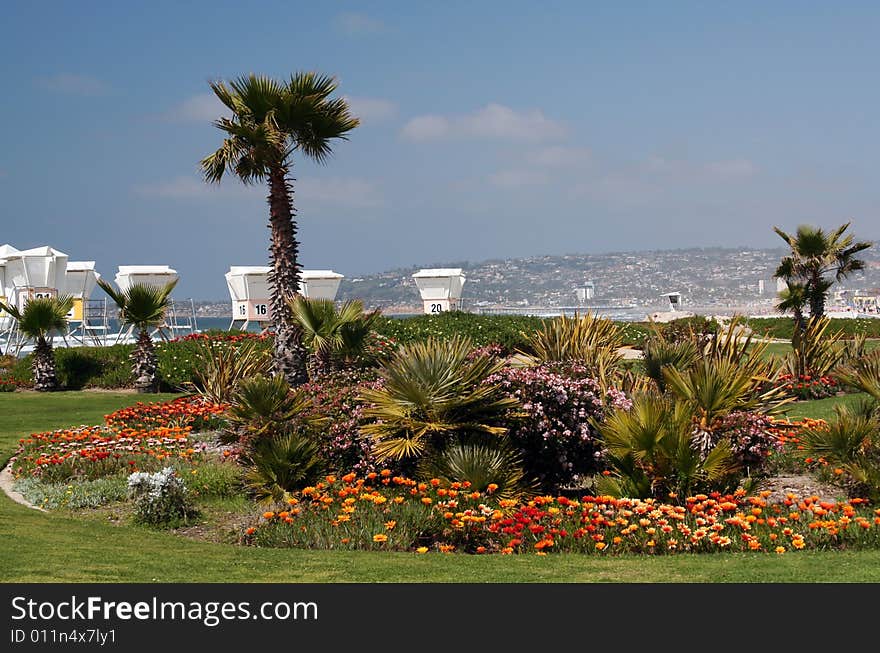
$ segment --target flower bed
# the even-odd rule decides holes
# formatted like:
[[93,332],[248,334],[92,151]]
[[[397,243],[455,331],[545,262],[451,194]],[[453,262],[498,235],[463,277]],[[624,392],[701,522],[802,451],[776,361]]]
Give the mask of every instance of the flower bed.
[[94,479],[119,473],[155,469],[173,459],[191,459],[202,454],[205,445],[192,443],[190,436],[192,431],[209,423],[226,407],[209,403],[197,398],[181,398],[171,402],[135,405],[105,416],[106,426],[84,426],[35,434],[19,440],[19,447],[12,461],[12,472],[14,477],[33,476],[47,482],[59,482],[71,479]]
[[777,378],[777,386],[782,388],[790,394],[800,400],[811,400],[825,398],[835,395],[841,388],[835,379],[829,376],[814,377],[810,375],[801,375],[796,378],[790,374],[783,374]]
[[782,553],[805,549],[871,548],[880,545],[880,509],[872,509],[861,499],[832,503],[818,501],[818,497],[797,498],[790,494],[782,503],[767,505],[766,493],[748,498],[743,491],[730,495],[696,495],[674,505],[647,500],[586,496],[576,501],[563,497],[542,496],[523,502],[493,498],[492,493],[471,492],[466,484],[445,485],[436,479],[421,483],[384,471],[359,478],[352,473],[340,478],[329,476],[326,481],[304,490],[283,510],[266,512],[245,532],[244,543],[260,546],[309,548],[486,553],[526,553],[571,552],[607,555],[622,553],[663,554],[684,552],[755,551]]

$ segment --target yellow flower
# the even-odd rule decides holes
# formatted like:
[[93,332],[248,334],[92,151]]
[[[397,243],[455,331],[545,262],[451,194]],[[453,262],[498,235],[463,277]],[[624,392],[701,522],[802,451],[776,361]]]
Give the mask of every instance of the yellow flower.
[[392,530],[396,525],[396,521],[394,519],[384,523],[386,529],[388,530]]
[[388,536],[384,534],[377,534],[373,536],[373,542],[379,543],[383,543],[388,541]]
[[423,546],[416,549],[416,552],[419,554],[424,554],[428,552],[428,548]]

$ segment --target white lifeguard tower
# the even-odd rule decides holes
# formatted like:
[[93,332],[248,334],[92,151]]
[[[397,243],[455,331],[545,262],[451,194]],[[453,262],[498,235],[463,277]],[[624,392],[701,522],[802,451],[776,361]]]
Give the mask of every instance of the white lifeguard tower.
[[[130,265],[128,266],[119,266],[115,279],[115,283],[121,291],[126,291],[132,286],[138,284],[158,287],[162,287],[180,278],[177,271],[166,265]],[[172,298],[169,302],[165,323],[157,330],[160,335],[164,337],[164,330],[168,330],[173,338],[188,333],[194,333],[197,329],[194,301],[190,298],[188,307],[185,302],[177,301]]]
[[412,275],[419,290],[423,302],[425,314],[438,314],[452,310],[460,310],[462,289],[466,279],[461,268],[436,268],[434,269],[423,269]]
[[268,275],[271,269],[267,266],[232,266],[225,276],[232,303],[232,319],[229,329],[233,329],[238,322],[242,322],[241,330],[246,331],[251,322],[256,322],[262,329],[271,321],[270,294],[268,283]]
[[[25,250],[19,250],[7,244],[0,247],[0,260],[3,270],[3,287],[0,294],[10,306],[22,311],[30,299],[44,297],[57,297],[64,290],[68,255],[49,246],[42,246]],[[0,333],[7,344],[6,353],[14,344],[16,353],[25,345],[25,340],[17,329],[17,323],[8,315],[0,315]]]
[[[5,244],[0,247],[0,302],[7,304],[9,293],[6,277],[6,260],[9,255],[19,251],[10,245]],[[5,341],[9,335],[14,323],[10,315],[0,308],[0,340]]]
[[106,297],[98,299],[90,299],[101,276],[95,269],[95,261],[70,261],[67,266],[65,287],[63,292],[73,298],[73,306],[67,317],[71,327],[68,334],[84,344],[87,337],[92,339],[96,345],[100,345],[109,332],[109,325]]
[[6,245],[1,255],[4,261],[5,272],[4,293],[10,303],[22,310],[29,300],[38,297],[57,297],[66,285],[65,279],[68,260],[68,255],[49,246],[44,246],[20,251]]
[[312,299],[322,299],[335,300],[337,292],[344,275],[336,273],[331,270],[301,270],[300,276],[301,280],[300,288],[300,292],[304,297]]
[[681,304],[681,292],[672,292],[670,293],[666,293],[661,296],[666,298],[669,304],[669,312],[676,312],[680,308]]

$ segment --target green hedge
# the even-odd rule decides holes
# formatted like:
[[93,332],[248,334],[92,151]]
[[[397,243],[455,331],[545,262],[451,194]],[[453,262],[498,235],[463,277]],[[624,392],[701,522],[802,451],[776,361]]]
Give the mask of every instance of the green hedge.
[[[845,337],[852,338],[857,334],[864,333],[870,338],[880,338],[880,318],[832,318],[829,325],[828,332],[842,331]],[[793,336],[794,324],[793,318],[750,318],[744,322],[756,333],[775,338],[790,340]]]
[[[532,316],[516,315],[485,315],[463,312],[450,311],[439,315],[427,315],[395,319],[384,317],[379,320],[376,329],[380,334],[390,337],[402,344],[425,339],[431,336],[445,338],[458,334],[468,336],[477,347],[497,343],[510,352],[527,347],[523,334],[540,330],[547,319]],[[620,322],[626,344],[641,345],[651,328],[647,323]]]

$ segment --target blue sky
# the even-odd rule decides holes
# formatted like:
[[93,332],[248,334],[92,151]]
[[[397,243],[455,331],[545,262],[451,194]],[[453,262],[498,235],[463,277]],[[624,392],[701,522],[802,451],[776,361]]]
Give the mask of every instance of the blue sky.
[[857,237],[880,239],[876,63],[880,58],[880,7],[877,3],[759,2],[716,3],[464,2],[173,2],[121,3],[85,2],[5,3],[0,40],[7,90],[0,102],[3,142],[0,152],[0,241],[23,248],[48,243],[80,260],[95,260],[106,277],[121,264],[169,264],[181,273],[179,296],[225,298],[224,273],[230,265],[265,264],[268,236],[265,191],[230,180],[215,188],[201,182],[197,161],[219,145],[222,136],[210,122],[222,112],[210,95],[206,81],[255,72],[281,77],[300,69],[332,74],[363,123],[323,167],[296,158],[294,172],[304,268],[334,269],[349,277],[403,266],[504,257],[695,246],[778,246],[772,225],[793,229],[802,222],[831,227],[851,219]]

